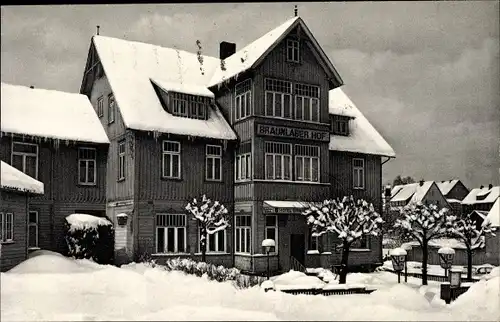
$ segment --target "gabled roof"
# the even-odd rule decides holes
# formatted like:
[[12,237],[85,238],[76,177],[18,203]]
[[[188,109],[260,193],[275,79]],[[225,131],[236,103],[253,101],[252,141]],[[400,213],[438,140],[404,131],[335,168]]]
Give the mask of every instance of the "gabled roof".
[[330,135],[329,149],[336,151],[344,151],[361,153],[378,155],[390,157],[395,157],[395,152],[387,142],[372,125],[344,92],[340,87],[329,91],[329,113],[335,115],[345,115],[354,118],[349,121],[349,136]]
[[84,95],[44,89],[34,89],[24,86],[8,84],[1,82],[1,115],[0,119],[1,127],[1,132],[45,138],[96,143],[109,143],[108,138],[88,98]]
[[0,175],[0,188],[2,189],[23,192],[29,192],[35,194],[44,194],[44,184],[37,180],[22,172],[3,161],[0,161]]
[[425,181],[421,186],[420,183],[415,183],[397,186],[398,188],[395,190],[393,187],[393,191],[397,191],[392,197],[390,201],[393,202],[405,201],[408,202],[421,202],[431,187],[434,183],[434,181]]
[[[492,207],[488,213],[486,217],[486,220],[490,222],[492,227],[500,227],[500,198],[497,198],[497,199]],[[500,232],[495,232],[498,233]]]
[[437,182],[437,185],[439,189],[440,189],[442,194],[446,196],[455,186],[460,180],[456,179],[452,180],[450,180]]
[[308,36],[319,57],[326,66],[329,75],[334,79],[339,86],[343,84],[343,81],[328,57],[323,50],[309,29],[300,17],[294,17],[246,46],[224,60],[224,69],[219,62],[216,67],[215,71],[208,85],[210,87],[217,85],[232,78],[245,71],[256,67],[275,47],[278,43],[286,37],[288,33],[298,26],[300,26],[302,31]]
[[235,140],[237,136],[224,118],[218,107],[214,105],[209,112],[208,120],[193,119],[175,116],[165,110],[162,106],[159,98],[152,85],[152,80],[161,87],[165,86],[167,90],[175,90],[190,94],[203,92],[208,95],[208,89],[204,90],[199,89],[205,87],[214,71],[216,65],[220,64],[219,60],[213,57],[203,56],[203,64],[201,65],[196,54],[180,50],[131,41],[102,36],[93,36],[93,43],[103,67],[114,95],[125,126],[132,129],[230,140]]
[[[466,197],[462,200],[462,204],[466,205],[470,205],[484,203],[493,203],[499,198],[500,194],[500,186],[495,186],[490,189],[488,187],[480,188],[476,188],[472,189]],[[477,199],[478,195],[479,197],[483,196],[484,198]]]

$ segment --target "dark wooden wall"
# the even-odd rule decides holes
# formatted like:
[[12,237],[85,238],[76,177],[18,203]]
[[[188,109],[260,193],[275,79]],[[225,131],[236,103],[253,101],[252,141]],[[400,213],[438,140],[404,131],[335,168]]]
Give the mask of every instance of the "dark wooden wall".
[[27,195],[3,190],[0,190],[0,212],[7,213],[13,213],[13,242],[2,242],[1,248],[0,271],[3,272],[10,269],[27,258]]

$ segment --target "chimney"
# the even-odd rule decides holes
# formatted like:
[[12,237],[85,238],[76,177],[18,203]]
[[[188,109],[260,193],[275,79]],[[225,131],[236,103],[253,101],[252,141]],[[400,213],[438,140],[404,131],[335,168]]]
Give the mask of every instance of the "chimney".
[[482,185],[481,184],[480,189],[483,189],[485,187]]
[[488,187],[490,190],[492,189],[493,185],[490,183]]
[[388,198],[392,197],[391,196],[391,188],[390,186],[386,186],[385,189],[385,196]]
[[294,7],[294,16],[297,17],[298,15],[298,8],[296,4]]
[[419,185],[419,186],[423,186],[424,182],[424,180],[420,180]]
[[32,85],[31,84],[30,89],[34,89],[34,86]]
[[236,45],[237,44],[224,41],[220,43],[219,57],[222,61],[223,60],[234,54],[236,51]]

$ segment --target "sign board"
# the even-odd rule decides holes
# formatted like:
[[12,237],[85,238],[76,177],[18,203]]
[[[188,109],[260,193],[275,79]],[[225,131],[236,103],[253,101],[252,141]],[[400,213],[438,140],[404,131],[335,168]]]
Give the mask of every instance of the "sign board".
[[263,124],[257,124],[256,134],[262,136],[272,136],[286,138],[296,139],[311,140],[316,141],[329,142],[330,139],[328,131],[322,131],[306,129],[293,128],[289,127],[269,125]]
[[294,208],[270,207],[265,207],[264,205],[263,210],[264,213],[288,214],[300,214],[303,210],[304,209]]

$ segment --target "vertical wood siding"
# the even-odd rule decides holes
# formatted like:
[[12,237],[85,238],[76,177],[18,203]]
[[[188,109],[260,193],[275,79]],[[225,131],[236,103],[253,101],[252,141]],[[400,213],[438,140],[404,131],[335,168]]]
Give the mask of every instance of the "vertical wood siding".
[[4,272],[4,271],[8,270],[21,262],[27,258],[27,210],[26,206],[27,200],[27,195],[0,190],[0,212],[7,213],[13,213],[13,241],[11,242],[2,243],[0,263],[0,271]]

